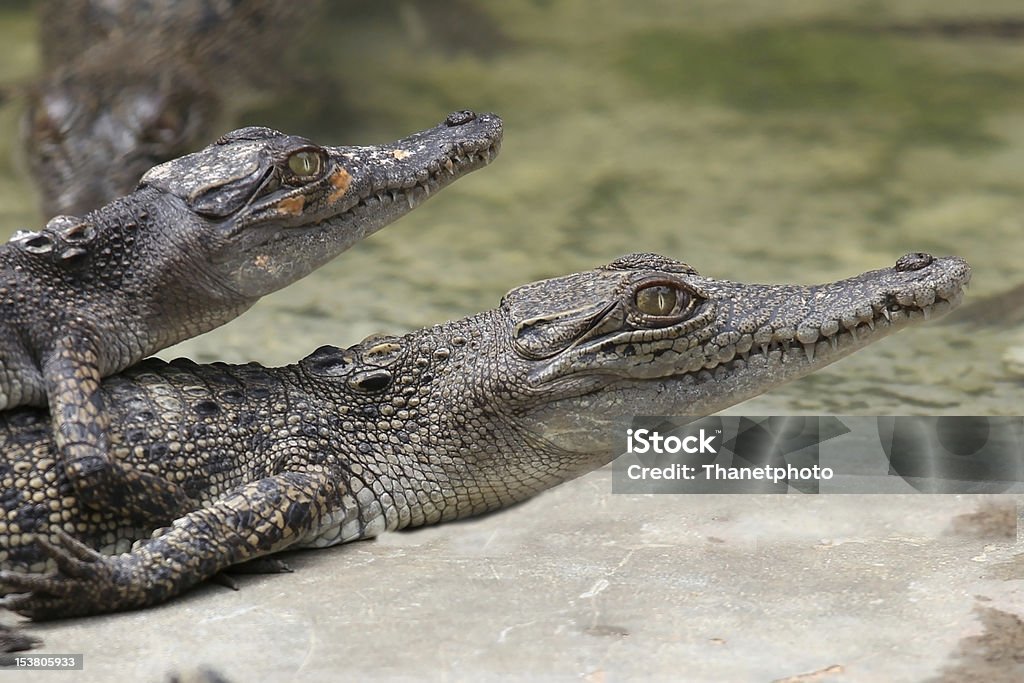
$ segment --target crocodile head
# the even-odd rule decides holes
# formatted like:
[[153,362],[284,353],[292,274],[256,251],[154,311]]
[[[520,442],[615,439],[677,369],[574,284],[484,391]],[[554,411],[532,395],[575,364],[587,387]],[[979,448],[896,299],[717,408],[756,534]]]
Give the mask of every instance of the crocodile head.
[[569,451],[608,449],[614,438],[607,430],[621,418],[636,415],[707,415],[808,374],[902,328],[945,314],[959,303],[970,276],[969,264],[959,258],[915,253],[902,256],[893,267],[868,272],[846,279],[814,286],[744,284],[702,276],[686,264],[653,254],[633,254],[596,270],[523,286],[507,294],[499,312],[511,334],[510,344],[523,369],[518,388],[518,411],[531,431]]
[[491,162],[501,146],[502,122],[496,115],[462,111],[451,114],[439,125],[385,145],[324,147],[306,139],[261,127],[244,128],[227,134],[203,150],[156,166],[142,177],[138,191],[156,191],[158,196],[148,201],[171,218],[154,229],[163,233],[162,258],[186,261],[190,268],[165,264],[159,269],[165,273],[202,272],[213,285],[250,300],[272,292],[302,277],[377,230],[412,210],[431,195],[456,179]]

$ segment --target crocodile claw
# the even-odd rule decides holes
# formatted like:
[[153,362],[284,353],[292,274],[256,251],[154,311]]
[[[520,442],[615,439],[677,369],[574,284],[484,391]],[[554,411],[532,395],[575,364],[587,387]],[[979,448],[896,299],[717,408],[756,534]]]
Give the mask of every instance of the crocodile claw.
[[4,570],[0,572],[0,585],[6,595],[0,601],[0,606],[35,620],[51,619],[92,613],[124,601],[124,582],[130,573],[130,566],[120,557],[103,555],[85,545],[60,529],[52,529],[50,533],[57,543],[41,537],[36,541],[43,550],[56,564],[56,571],[44,575]]
[[27,634],[19,629],[5,625],[0,625],[0,653],[8,653],[33,649],[43,644],[42,640]]
[[235,580],[234,575],[245,574],[267,574],[290,573],[294,572],[285,562],[273,557],[259,557],[230,567],[214,575],[210,581],[235,591],[240,590],[240,584]]

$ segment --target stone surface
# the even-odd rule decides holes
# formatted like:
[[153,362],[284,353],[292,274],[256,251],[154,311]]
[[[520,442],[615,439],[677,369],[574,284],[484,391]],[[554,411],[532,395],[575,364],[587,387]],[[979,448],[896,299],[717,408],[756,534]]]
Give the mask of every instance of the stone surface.
[[[44,653],[85,653],[85,668],[74,680],[159,680],[171,671],[190,672],[206,665],[231,680],[443,680],[543,679],[547,680],[830,681],[898,681],[1021,680],[1024,666],[1019,650],[1024,603],[1024,546],[1016,542],[1012,496],[733,496],[613,495],[607,468],[549,492],[516,508],[478,520],[384,536],[376,541],[287,555],[294,574],[237,577],[240,591],[207,584],[166,605],[150,610],[29,626],[45,642]],[[60,672],[21,672],[19,681],[56,680]]]

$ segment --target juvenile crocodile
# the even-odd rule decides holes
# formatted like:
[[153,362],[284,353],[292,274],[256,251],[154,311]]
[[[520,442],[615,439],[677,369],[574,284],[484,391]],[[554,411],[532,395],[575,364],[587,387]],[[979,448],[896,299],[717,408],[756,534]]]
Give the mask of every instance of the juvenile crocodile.
[[201,504],[152,538],[117,510],[84,512],[57,465],[47,415],[36,409],[0,415],[0,584],[9,592],[2,605],[41,620],[140,607],[164,601],[228,566],[289,548],[329,546],[393,530],[453,520],[503,508],[605,464],[613,457],[619,417],[634,414],[707,414],[811,372],[907,325],[944,313],[958,303],[971,271],[964,260],[909,253],[889,268],[818,286],[748,285],[702,277],[686,264],[653,254],[633,254],[598,269],[525,285],[507,293],[498,309],[397,337],[373,338],[346,349],[323,347],[296,364],[279,368],[148,361],[104,383],[103,394],[110,413],[112,452],[133,466],[177,482]]
[[99,207],[131,190],[143,173],[152,166],[200,147],[220,120],[225,103],[238,94],[239,86],[288,83],[286,54],[305,32],[316,3],[281,0],[249,0],[240,3],[203,0],[45,0],[38,4],[43,75],[29,93],[23,136],[28,166],[42,194],[42,207],[47,217],[61,213],[79,214]]
[[98,381],[157,351],[230,321],[267,294],[299,279],[360,240],[403,215],[455,179],[488,163],[499,149],[503,126],[497,116],[464,111],[451,114],[440,125],[385,145],[357,147],[322,147],[302,138],[263,128],[246,128],[230,133],[200,152],[167,162],[148,171],[135,192],[81,218],[57,216],[40,232],[21,232],[0,248],[0,409],[24,405],[50,405],[59,454],[80,501],[95,509],[111,508],[149,520],[172,519],[189,506],[179,486],[168,480],[127,468],[107,455],[107,419]]

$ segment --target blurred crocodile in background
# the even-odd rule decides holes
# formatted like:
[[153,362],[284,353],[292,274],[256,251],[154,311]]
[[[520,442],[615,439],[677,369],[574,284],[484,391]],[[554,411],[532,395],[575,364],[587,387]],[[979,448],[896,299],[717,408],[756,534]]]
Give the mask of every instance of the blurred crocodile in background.
[[162,602],[230,566],[290,548],[330,546],[399,529],[455,520],[504,508],[610,462],[626,415],[706,415],[815,371],[897,330],[942,314],[958,304],[971,272],[965,260],[917,253],[904,256],[892,267],[817,286],[749,285],[703,277],[686,264],[655,254],[632,254],[597,269],[525,285],[508,292],[497,309],[401,336],[371,338],[349,348],[323,347],[296,364],[279,368],[149,360],[104,382],[101,392],[110,417],[110,451],[127,466],[176,483],[197,506],[154,535],[119,509],[85,511],[59,465],[48,414],[29,408],[0,414],[0,575],[5,607],[39,620],[142,607]]
[[122,464],[108,455],[106,402],[99,390],[99,380],[167,347],[231,321],[265,295],[290,284],[424,202],[428,196],[492,160],[500,147],[503,123],[497,116],[460,110],[437,126],[385,145],[328,147],[266,128],[245,128],[229,134],[202,150],[148,170],[135,192],[83,217],[57,216],[42,231],[18,233],[0,249],[0,410],[28,404],[51,407],[59,459],[78,500],[86,506],[152,522],[170,521],[192,506],[175,482]]
[[229,96],[237,94],[240,86],[290,80],[283,65],[289,63],[288,55],[317,8],[318,2],[290,2],[283,0],[248,0],[242,3],[213,0],[45,0],[38,5],[43,77],[30,93],[23,134],[28,166],[41,192],[44,215],[86,212],[130,191],[147,168],[195,149],[211,137]]

